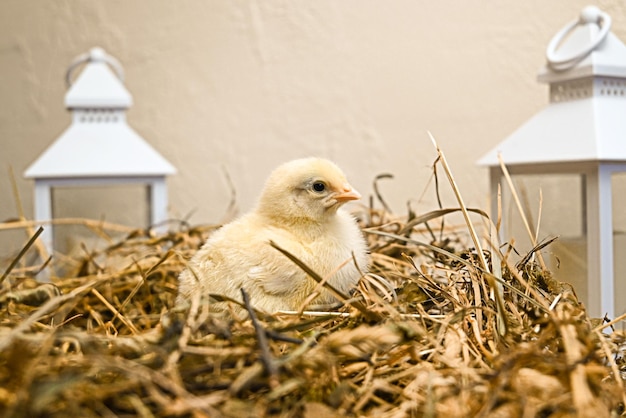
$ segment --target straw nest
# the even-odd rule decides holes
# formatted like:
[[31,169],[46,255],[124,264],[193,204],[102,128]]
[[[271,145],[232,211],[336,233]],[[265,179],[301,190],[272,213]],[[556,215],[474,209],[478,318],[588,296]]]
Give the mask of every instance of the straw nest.
[[333,312],[278,313],[268,317],[246,305],[246,314],[228,318],[217,317],[207,309],[206,300],[198,298],[187,307],[174,307],[178,275],[189,258],[214,228],[181,226],[162,236],[139,229],[110,247],[74,258],[74,269],[46,284],[33,280],[34,269],[17,262],[6,269],[0,292],[0,408],[6,416],[28,417],[155,416],[212,417],[271,416],[290,417],[361,416],[394,417],[514,417],[617,416],[624,413],[624,333],[606,321],[590,319],[569,286],[555,281],[535,260],[536,250],[513,261],[510,251],[485,249],[480,252],[459,229],[443,227],[443,219],[455,210],[439,210],[418,216],[393,217],[388,211],[369,208],[359,215],[372,252],[372,270],[352,295],[339,295],[345,303]]

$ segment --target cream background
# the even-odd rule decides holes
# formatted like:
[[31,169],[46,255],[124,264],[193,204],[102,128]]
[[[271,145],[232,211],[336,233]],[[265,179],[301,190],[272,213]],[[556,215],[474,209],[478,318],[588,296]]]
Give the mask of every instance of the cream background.
[[[23,171],[71,122],[63,103],[65,70],[75,57],[99,45],[121,62],[126,72],[126,85],[136,102],[128,114],[129,123],[179,170],[168,180],[171,217],[188,219],[190,223],[216,223],[226,219],[230,193],[226,172],[236,190],[239,213],[251,208],[269,170],[285,160],[315,154],[333,159],[344,169],[355,187],[368,197],[375,174],[390,172],[396,177],[380,184],[387,201],[398,214],[405,214],[408,199],[419,213],[436,208],[430,170],[436,154],[425,131],[430,130],[443,148],[468,206],[487,207],[487,172],[474,162],[548,103],[548,89],[535,80],[549,39],[588,4],[588,0],[420,1],[148,1],[66,1],[2,0],[0,8],[0,221],[18,216],[7,168],[12,166],[26,216],[32,216],[32,183],[22,178]],[[84,216],[135,225],[145,223],[144,192],[137,187],[111,191],[61,190],[55,195],[56,216]],[[626,42],[626,2],[615,0],[594,3],[613,16],[613,33]],[[0,232],[0,257],[23,246],[24,232]],[[455,204],[445,181],[442,187],[446,207]],[[550,189],[557,203],[561,201],[558,187]]]

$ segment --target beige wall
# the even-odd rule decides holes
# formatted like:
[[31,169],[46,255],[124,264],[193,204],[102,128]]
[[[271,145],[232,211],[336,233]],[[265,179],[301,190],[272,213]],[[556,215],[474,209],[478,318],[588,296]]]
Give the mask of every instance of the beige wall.
[[[126,84],[136,100],[128,115],[131,125],[179,169],[169,181],[172,217],[189,215],[192,223],[218,222],[224,218],[230,195],[224,171],[232,178],[240,211],[250,208],[269,170],[286,159],[313,154],[336,159],[363,194],[370,194],[373,176],[384,171],[395,174],[395,180],[383,183],[384,192],[395,211],[405,213],[405,201],[415,199],[417,211],[426,211],[435,207],[434,193],[428,184],[435,153],[425,131],[431,130],[446,153],[468,205],[486,207],[488,174],[474,162],[547,103],[547,88],[534,80],[544,62],[545,46],[556,31],[576,16],[589,0],[425,1],[59,1],[3,0],[0,7],[0,220],[17,216],[7,169],[12,166],[26,215],[32,215],[32,183],[20,177],[24,170],[71,121],[63,105],[65,69],[77,55],[98,44],[120,60],[126,72]],[[91,216],[132,224],[142,222],[141,198],[115,199],[115,192],[83,194],[65,191],[56,195],[55,211],[62,216]],[[614,0],[595,3],[614,17],[613,32],[626,42],[626,2]],[[21,247],[24,236],[0,232],[3,251]],[[455,203],[448,192],[446,203]]]

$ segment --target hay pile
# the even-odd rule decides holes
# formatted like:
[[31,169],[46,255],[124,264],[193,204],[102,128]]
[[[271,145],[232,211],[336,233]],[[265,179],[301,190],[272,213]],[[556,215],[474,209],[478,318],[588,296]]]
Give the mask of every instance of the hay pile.
[[337,311],[264,315],[247,306],[247,314],[225,319],[208,311],[206,300],[196,299],[187,307],[175,307],[176,279],[188,260],[214,228],[181,226],[169,234],[155,236],[146,230],[135,231],[113,246],[72,258],[72,269],[50,283],[41,284],[33,279],[39,267],[22,262],[34,248],[17,255],[0,280],[0,410],[5,417],[112,417],[116,416],[169,417],[255,417],[260,416],[317,418],[329,416],[424,417],[603,417],[624,415],[626,394],[624,390],[626,337],[621,323],[590,319],[570,287],[556,281],[535,260],[536,249],[515,261],[510,249],[476,251],[463,231],[445,226],[443,219],[456,210],[440,210],[418,216],[392,217],[387,210],[367,209],[360,218],[372,252],[371,273]]
[[[0,407],[6,417],[101,416],[186,416],[203,417],[278,416],[290,417],[355,416],[404,417],[615,416],[624,412],[624,332],[602,333],[567,286],[557,283],[526,256],[515,266],[503,262],[503,299],[500,308],[491,295],[496,282],[480,268],[476,252],[455,239],[425,245],[425,224],[414,219],[390,222],[387,212],[370,210],[362,219],[373,253],[372,279],[363,281],[351,300],[336,312],[245,316],[225,321],[208,312],[203,301],[175,310],[176,278],[187,260],[213,228],[186,228],[155,238],[140,230],[103,251],[90,253],[76,260],[75,273],[42,285],[28,277],[31,270],[15,267],[2,284],[0,319]],[[503,312],[506,332],[498,326],[498,312]],[[385,284],[395,283],[395,295]],[[437,218],[441,211],[420,218]]]

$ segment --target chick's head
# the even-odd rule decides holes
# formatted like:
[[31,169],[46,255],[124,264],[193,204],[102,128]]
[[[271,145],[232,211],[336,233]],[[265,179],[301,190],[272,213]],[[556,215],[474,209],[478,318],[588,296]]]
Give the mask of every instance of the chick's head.
[[290,223],[313,222],[321,223],[330,216],[334,215],[339,207],[348,201],[360,199],[360,195],[348,182],[343,172],[335,164],[328,160],[319,158],[307,158],[290,161],[276,168],[269,177],[260,198],[257,210],[267,216],[281,221]]

